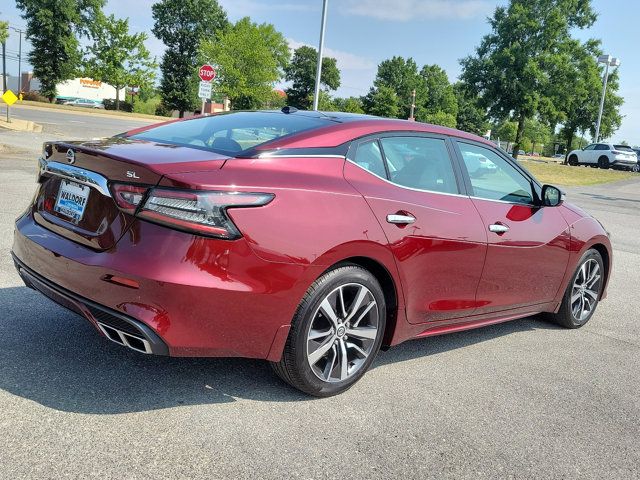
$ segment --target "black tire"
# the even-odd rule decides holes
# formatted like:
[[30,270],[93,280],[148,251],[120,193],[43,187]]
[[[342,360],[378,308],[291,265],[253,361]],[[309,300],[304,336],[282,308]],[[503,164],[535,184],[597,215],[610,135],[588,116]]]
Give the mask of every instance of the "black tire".
[[[575,272],[571,279],[563,297],[559,312],[548,314],[547,318],[566,328],[575,329],[584,326],[592,317],[595,312],[597,306],[601,295],[605,279],[605,273],[604,263],[601,255],[596,249],[589,249],[584,253],[579,262]],[[577,279],[581,273],[582,266],[593,260],[598,264],[600,277],[597,283],[597,288],[593,287],[597,292],[597,297],[588,315],[582,318],[577,317],[572,306],[572,296]]]
[[[271,362],[272,368],[280,378],[298,390],[317,397],[329,397],[346,391],[366,373],[379,350],[383,339],[387,316],[384,294],[377,279],[367,270],[357,265],[346,264],[327,272],[314,282],[304,296],[293,318],[290,332],[280,362]],[[354,284],[366,287],[375,300],[376,306],[370,309],[377,308],[377,336],[370,345],[371,351],[353,374],[340,381],[324,381],[313,371],[307,356],[308,335],[314,319],[318,319],[320,304],[333,292],[341,286],[349,286]]]
[[598,160],[598,167],[602,169],[609,169],[610,167],[610,162],[608,157],[603,155]]
[[568,159],[568,164],[571,166],[578,166],[579,164],[578,157],[574,154],[572,155],[570,155]]
[[635,173],[639,173],[640,171],[640,163],[638,163],[636,164],[630,168],[631,171]]

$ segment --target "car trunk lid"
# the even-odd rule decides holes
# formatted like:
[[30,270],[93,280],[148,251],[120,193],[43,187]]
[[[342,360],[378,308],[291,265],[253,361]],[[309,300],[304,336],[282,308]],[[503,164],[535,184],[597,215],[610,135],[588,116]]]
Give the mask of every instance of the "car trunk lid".
[[35,220],[43,226],[73,241],[98,250],[105,250],[114,246],[135,220],[133,216],[120,210],[112,197],[111,183],[122,183],[154,187],[166,174],[220,169],[228,157],[206,150],[131,139],[124,137],[115,137],[104,140],[85,142],[56,142],[45,145],[43,157],[40,161],[39,189],[32,208]]

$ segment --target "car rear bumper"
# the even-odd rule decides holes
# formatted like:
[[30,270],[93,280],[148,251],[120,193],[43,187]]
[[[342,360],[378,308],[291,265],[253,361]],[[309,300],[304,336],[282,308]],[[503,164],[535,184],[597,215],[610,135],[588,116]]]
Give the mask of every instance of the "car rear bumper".
[[29,212],[17,220],[12,253],[19,272],[25,283],[67,308],[83,315],[106,337],[122,345],[147,353],[177,356],[237,356],[275,360],[279,359],[297,305],[317,274],[316,267],[268,262],[256,256],[244,238],[234,241],[225,241],[199,237],[137,220],[130,230],[112,249],[98,252],[69,240],[46,229],[35,222]]
[[121,345],[142,353],[160,355],[168,355],[169,351],[167,346],[158,335],[142,323],[66,290],[48,281],[34,272],[12,255],[15,266],[25,285],[38,291],[60,305],[83,316],[107,338]]
[[613,166],[617,166],[632,167],[638,163],[638,161],[637,160],[629,159],[617,159],[616,157],[612,163]]

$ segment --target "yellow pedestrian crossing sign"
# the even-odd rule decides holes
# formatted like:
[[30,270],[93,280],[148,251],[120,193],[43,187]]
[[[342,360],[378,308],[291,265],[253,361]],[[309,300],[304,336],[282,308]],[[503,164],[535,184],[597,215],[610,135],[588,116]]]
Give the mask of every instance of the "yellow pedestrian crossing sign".
[[2,96],[3,101],[8,105],[10,106],[14,104],[18,99],[18,97],[10,90],[6,90]]

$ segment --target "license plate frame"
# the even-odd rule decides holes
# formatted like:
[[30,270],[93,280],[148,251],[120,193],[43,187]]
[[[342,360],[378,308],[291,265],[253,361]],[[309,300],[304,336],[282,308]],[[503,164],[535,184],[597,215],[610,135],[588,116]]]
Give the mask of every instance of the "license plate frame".
[[77,224],[82,220],[89,198],[91,188],[87,185],[65,179],[61,179],[57,197],[54,206],[54,211],[68,218],[72,223]]

